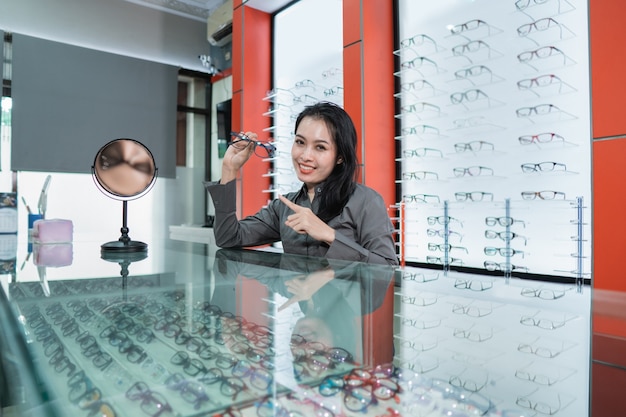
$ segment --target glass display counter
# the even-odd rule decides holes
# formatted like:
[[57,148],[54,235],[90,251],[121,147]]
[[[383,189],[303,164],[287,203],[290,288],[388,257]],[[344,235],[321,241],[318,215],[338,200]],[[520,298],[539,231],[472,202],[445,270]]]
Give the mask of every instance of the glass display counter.
[[[2,408],[6,415],[33,416],[378,416],[588,416],[590,315],[589,288],[571,283],[553,283],[416,268],[395,268],[248,250],[217,250],[209,245],[171,241],[150,244],[147,259],[118,258],[100,259],[98,246],[74,244],[74,262],[64,267],[42,269],[33,265],[3,277],[0,294],[2,354],[0,388]],[[89,272],[76,277],[79,265],[90,265]]]

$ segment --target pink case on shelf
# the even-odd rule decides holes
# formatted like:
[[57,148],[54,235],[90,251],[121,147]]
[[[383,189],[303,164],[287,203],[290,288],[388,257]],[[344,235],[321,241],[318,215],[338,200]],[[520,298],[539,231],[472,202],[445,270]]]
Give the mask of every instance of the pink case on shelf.
[[34,221],[33,228],[32,238],[34,242],[43,244],[50,243],[69,243],[73,241],[73,224],[71,220],[59,219],[42,219]]

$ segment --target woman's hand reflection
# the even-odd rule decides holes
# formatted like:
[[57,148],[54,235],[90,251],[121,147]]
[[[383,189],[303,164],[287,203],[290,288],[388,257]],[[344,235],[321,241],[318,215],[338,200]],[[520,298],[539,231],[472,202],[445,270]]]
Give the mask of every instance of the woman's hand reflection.
[[333,269],[323,269],[307,275],[285,281],[285,285],[287,289],[293,296],[286,302],[279,307],[277,311],[281,311],[297,302],[304,301],[312,302],[312,296],[327,283],[334,279],[335,273]]

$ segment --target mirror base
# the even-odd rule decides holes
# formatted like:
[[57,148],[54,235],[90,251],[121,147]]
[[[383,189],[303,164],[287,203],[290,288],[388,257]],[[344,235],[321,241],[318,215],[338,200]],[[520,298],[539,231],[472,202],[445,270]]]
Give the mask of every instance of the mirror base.
[[143,242],[137,241],[132,241],[132,240],[125,242],[119,240],[105,243],[101,245],[101,253],[126,253],[143,252],[147,251],[147,244]]

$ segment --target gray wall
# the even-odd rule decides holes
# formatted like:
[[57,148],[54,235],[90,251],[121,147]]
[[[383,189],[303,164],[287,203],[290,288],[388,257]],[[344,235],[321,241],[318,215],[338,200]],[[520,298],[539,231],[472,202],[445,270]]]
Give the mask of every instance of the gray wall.
[[0,30],[28,35],[50,40],[172,65],[194,70],[206,71],[197,56],[211,53],[211,46],[207,39],[206,22],[190,19],[141,6],[122,0],[0,0]]
[[[211,53],[211,46],[206,38],[206,22],[181,17],[121,0],[0,0],[0,30],[26,35],[63,43],[204,72],[198,55]],[[202,223],[204,219],[204,188],[198,179],[203,177],[204,167],[177,168],[176,179],[159,178],[150,193],[129,205],[129,224],[133,239],[148,241],[168,234],[168,225],[186,223]],[[121,203],[110,199],[97,191],[90,175],[56,173],[53,177],[48,206],[50,218],[73,219],[75,236],[83,233],[90,235],[102,233],[108,241],[118,237],[121,218]],[[29,202],[36,201],[46,172],[19,172],[17,182],[18,193],[26,197]],[[47,62],[40,62],[41,70],[45,71]],[[194,190],[183,195],[176,190]],[[0,173],[3,177],[11,173],[5,170]],[[25,211],[21,207],[18,211],[21,217]]]

